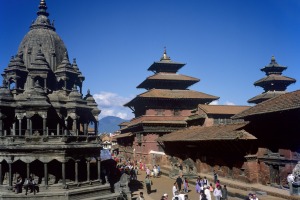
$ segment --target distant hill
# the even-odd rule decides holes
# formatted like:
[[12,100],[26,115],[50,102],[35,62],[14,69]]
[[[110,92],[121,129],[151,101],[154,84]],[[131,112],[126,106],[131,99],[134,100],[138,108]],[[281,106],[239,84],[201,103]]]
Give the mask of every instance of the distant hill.
[[100,133],[104,133],[104,132],[108,133],[112,133],[120,129],[118,125],[123,122],[128,121],[130,120],[125,120],[121,118],[113,116],[107,116],[99,120],[99,125],[98,132]]

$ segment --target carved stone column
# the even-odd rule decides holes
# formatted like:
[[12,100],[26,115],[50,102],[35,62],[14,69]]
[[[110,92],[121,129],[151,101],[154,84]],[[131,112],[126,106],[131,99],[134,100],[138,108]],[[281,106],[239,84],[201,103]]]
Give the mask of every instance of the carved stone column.
[[15,137],[16,133],[16,122],[14,122],[12,128],[12,135],[14,135]]
[[73,121],[73,130],[76,135],[78,135],[77,130],[77,118],[74,118]]
[[65,171],[66,161],[63,161],[62,164],[62,183],[65,189],[66,185],[66,178],[65,174],[66,176]]
[[22,132],[22,123],[21,119],[18,119],[19,123],[19,136],[21,136]]
[[3,136],[3,121],[4,120],[0,119],[0,136]]
[[81,161],[79,160],[75,160],[75,183],[78,184],[78,163]]
[[9,168],[9,178],[8,176],[9,180],[9,189],[12,189],[12,161],[7,161]]
[[27,171],[26,169],[27,174],[25,175],[27,175],[27,179],[29,179],[30,173],[30,163],[26,163],[26,167]]
[[43,134],[44,136],[47,135],[46,128],[46,123],[47,117],[45,116],[43,116]]
[[97,169],[98,181],[101,182],[101,159],[99,156],[97,159]]
[[90,158],[88,158],[86,162],[87,164],[87,180],[89,183],[90,179]]
[[47,188],[48,184],[48,163],[44,163],[44,184]]
[[88,135],[87,123],[84,123],[84,135]]
[[2,170],[2,162],[0,162],[0,185],[3,185],[3,181]]
[[60,135],[60,125],[61,124],[57,123],[57,135]]
[[67,135],[67,119],[65,119],[65,126],[66,128],[64,130],[64,135]]
[[0,112],[0,136],[3,136],[3,119],[7,117],[6,116]]
[[27,118],[27,129],[26,127],[27,131],[26,129],[27,134],[31,135],[30,134],[30,120],[31,119]]

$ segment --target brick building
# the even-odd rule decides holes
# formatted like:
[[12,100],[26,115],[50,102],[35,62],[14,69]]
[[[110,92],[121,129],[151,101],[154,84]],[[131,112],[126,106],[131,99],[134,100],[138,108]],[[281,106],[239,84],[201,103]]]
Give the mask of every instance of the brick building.
[[[136,87],[146,89],[147,91],[137,96],[125,105],[131,109],[136,116],[124,128],[120,129],[121,134],[130,133],[133,135],[132,139],[126,144],[128,149],[131,144],[132,147],[131,157],[137,160],[144,160],[148,163],[150,161],[149,152],[163,152],[163,150],[157,142],[157,138],[167,133],[181,129],[187,126],[186,119],[192,114],[192,110],[196,108],[198,104],[207,104],[219,98],[215,96],[187,89],[188,87],[200,81],[199,79],[184,75],[178,74],[177,71],[185,65],[184,63],[174,62],[167,56],[166,49],[160,61],[153,63],[147,70],[154,72],[154,75],[150,76],[139,85]],[[124,136],[122,140],[126,140]],[[120,146],[120,153],[122,149]]]
[[258,183],[280,187],[287,187],[286,177],[300,159],[300,141],[298,135],[300,128],[299,120],[300,112],[300,90],[288,93],[283,94],[258,104],[235,115],[231,119],[233,120],[242,119],[246,121],[232,124],[216,124],[212,126],[194,126],[171,133],[164,136],[159,139],[160,143],[164,146],[166,154],[177,157],[183,160],[187,158],[191,158],[196,161],[197,171],[203,173],[211,173],[214,168],[220,176],[251,183]]

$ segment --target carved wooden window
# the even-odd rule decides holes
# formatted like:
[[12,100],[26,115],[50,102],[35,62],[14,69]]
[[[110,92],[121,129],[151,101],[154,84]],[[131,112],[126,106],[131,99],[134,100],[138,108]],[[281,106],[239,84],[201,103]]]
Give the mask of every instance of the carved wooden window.
[[160,116],[164,115],[164,109],[156,109],[156,115]]
[[141,133],[136,133],[137,142],[140,143],[142,142],[142,138]]
[[179,109],[174,109],[173,113],[175,117],[176,116],[180,116],[181,112]]

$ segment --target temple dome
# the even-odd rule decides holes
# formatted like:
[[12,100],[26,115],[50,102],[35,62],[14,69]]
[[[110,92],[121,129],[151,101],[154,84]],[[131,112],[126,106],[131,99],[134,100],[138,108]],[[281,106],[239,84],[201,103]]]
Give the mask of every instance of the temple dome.
[[60,64],[63,59],[64,55],[67,50],[64,43],[60,37],[55,31],[54,24],[49,22],[51,21],[48,18],[48,13],[46,12],[47,8],[45,1],[41,1],[39,6],[39,10],[37,13],[38,17],[32,24],[28,33],[24,37],[19,46],[18,51],[23,53],[23,58],[25,65],[27,68],[34,59],[34,57],[38,52],[40,50],[43,52],[48,63],[49,63],[52,70],[55,71],[58,64]]

